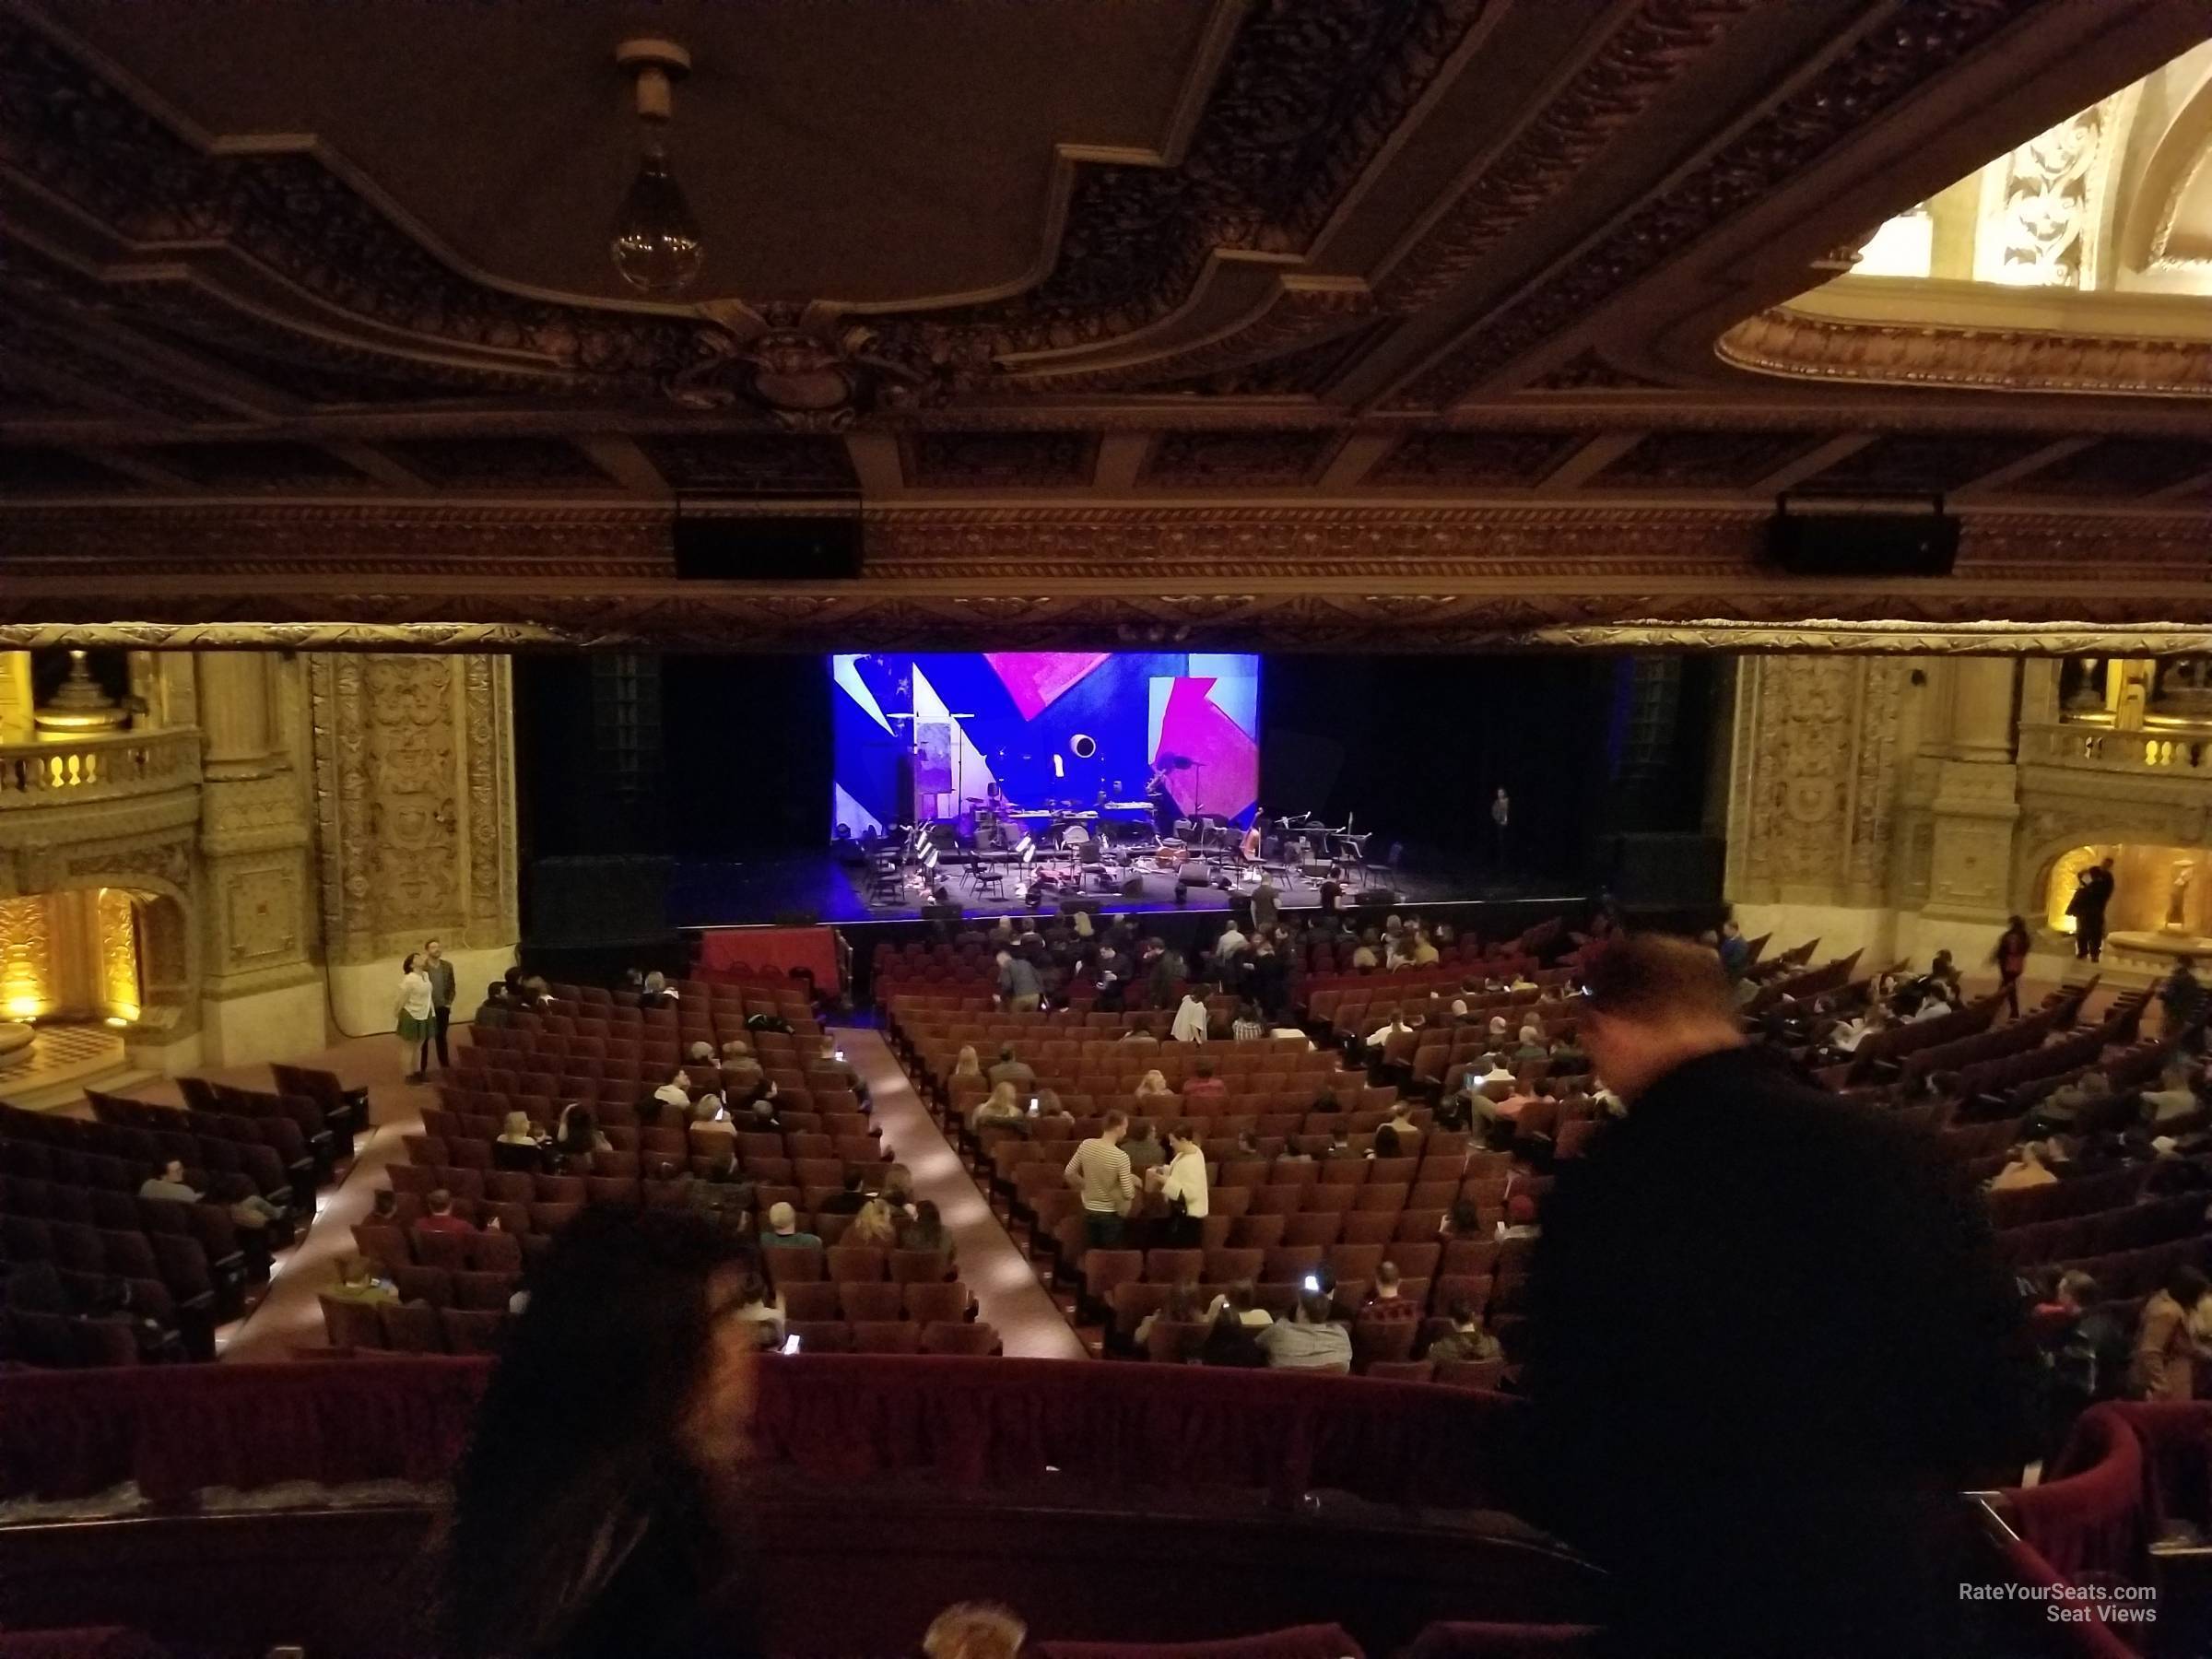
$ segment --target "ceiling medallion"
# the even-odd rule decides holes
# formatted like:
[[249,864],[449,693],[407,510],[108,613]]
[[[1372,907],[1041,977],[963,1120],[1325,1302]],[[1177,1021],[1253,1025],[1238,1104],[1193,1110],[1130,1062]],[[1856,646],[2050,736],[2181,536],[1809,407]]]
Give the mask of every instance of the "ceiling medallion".
[[913,408],[939,402],[964,379],[944,362],[906,360],[888,354],[877,331],[833,312],[794,302],[771,302],[756,309],[737,300],[701,302],[695,310],[707,321],[693,339],[697,359],[666,379],[665,391],[672,401],[690,408],[713,411],[744,405],[763,410],[790,430],[820,433],[843,431],[861,415],[878,408]]

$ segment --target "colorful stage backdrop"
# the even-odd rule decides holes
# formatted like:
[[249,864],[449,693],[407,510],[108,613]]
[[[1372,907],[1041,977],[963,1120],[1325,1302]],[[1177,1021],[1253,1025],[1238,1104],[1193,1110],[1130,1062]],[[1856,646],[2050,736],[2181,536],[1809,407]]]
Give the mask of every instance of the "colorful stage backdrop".
[[1154,764],[1165,765],[1178,809],[1249,822],[1258,804],[1260,659],[1254,655],[1172,653],[838,654],[830,658],[835,747],[832,819],[856,836],[906,820],[910,778],[912,813],[924,819],[957,819],[996,781],[1015,806],[1094,806],[1102,789],[1112,800],[1140,800]]

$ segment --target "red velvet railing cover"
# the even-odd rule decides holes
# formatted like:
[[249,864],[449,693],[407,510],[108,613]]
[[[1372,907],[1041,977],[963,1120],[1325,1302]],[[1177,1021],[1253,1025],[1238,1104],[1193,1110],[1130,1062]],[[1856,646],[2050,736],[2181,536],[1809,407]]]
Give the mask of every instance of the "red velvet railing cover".
[[[1281,1496],[1330,1488],[1377,1499],[1474,1508],[1500,1502],[1520,1407],[1506,1397],[1416,1383],[1135,1364],[824,1355],[771,1358],[761,1364],[754,1432],[758,1455],[822,1477],[853,1478],[918,1469],[961,1486],[1018,1484],[1059,1474],[1100,1486],[1265,1489]],[[209,1485],[249,1488],[283,1481],[442,1480],[453,1472],[490,1362],[467,1359],[399,1358],[0,1375],[0,1496],[76,1497],[135,1479],[149,1500],[174,1500]]]

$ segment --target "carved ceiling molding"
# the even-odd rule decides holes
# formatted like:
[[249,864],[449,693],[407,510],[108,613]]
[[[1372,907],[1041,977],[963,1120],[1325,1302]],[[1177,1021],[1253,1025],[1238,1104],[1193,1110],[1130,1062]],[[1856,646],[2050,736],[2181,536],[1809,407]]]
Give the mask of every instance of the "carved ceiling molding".
[[1292,279],[1281,281],[1258,311],[1211,339],[1125,364],[1084,371],[1013,376],[1010,381],[1026,388],[1054,393],[1142,390],[1171,382],[1206,379],[1257,367],[1262,372],[1288,355],[1328,347],[1373,315],[1376,301],[1363,283]]
[[1433,305],[1473,271],[1533,214],[1556,198],[1648,109],[1653,100],[1737,24],[1759,10],[1758,0],[1647,0],[1603,41],[1574,77],[1453,201],[1446,211],[1409,252],[1386,272],[1379,286],[1382,301],[1395,311],[1409,312]]
[[85,648],[440,653],[654,648],[707,651],[930,650],[999,645],[1030,649],[1162,648],[1422,652],[1525,649],[2173,656],[2212,652],[2212,606],[2187,622],[2152,626],[2096,618],[2080,606],[2041,619],[1998,623],[1921,603],[1892,607],[1908,615],[1826,616],[1818,606],[1777,606],[1773,617],[1711,616],[1693,602],[1664,609],[1645,599],[1551,601],[1422,594],[1267,595],[1197,593],[1142,598],[795,598],[774,595],[564,608],[549,620],[336,621],[269,618],[88,623],[10,620],[0,605],[0,649]]
[[1925,386],[2024,393],[2085,393],[2197,398],[2212,396],[2212,341],[1957,327],[1945,325],[1856,323],[1818,317],[1787,306],[1770,309],[1734,326],[1716,341],[1716,355],[1734,367],[1790,379],[1896,386]]
[[[1129,505],[1115,503],[874,508],[864,512],[866,584],[973,582],[1020,590],[1038,581],[1439,580],[1482,582],[1642,579],[1688,587],[1766,580],[1755,566],[1770,509],[1763,503],[1665,507],[1559,500],[1461,505]],[[0,591],[113,579],[142,592],[202,589],[217,578],[292,578],[343,586],[342,579],[418,580],[431,597],[562,582],[611,588],[668,585],[674,576],[665,502],[583,506],[483,501],[434,506],[320,502],[244,504],[104,501],[92,506],[0,508]],[[2077,578],[2086,565],[2112,582],[2135,573],[2212,590],[2212,566],[2204,556],[2212,513],[2169,510],[2156,512],[1980,510],[1963,513],[1961,576],[2000,569],[2041,580]]]
[[1886,28],[1877,26],[1712,155],[1652,194],[1590,248],[1475,329],[1392,394],[1391,406],[1413,409],[1446,408],[1544,341],[1568,329],[1735,216],[1762,200],[1936,76],[2040,7],[2046,0],[1947,0],[1943,6],[1914,6]]
[[[1183,157],[1173,166],[1079,162],[1052,264],[1037,285],[1006,299],[933,312],[860,317],[835,305],[624,307],[524,295],[471,275],[403,223],[314,143],[220,147],[141,105],[83,50],[29,15],[0,10],[0,170],[25,201],[43,201],[57,241],[106,240],[102,303],[142,320],[223,371],[302,401],[376,402],[394,383],[426,398],[453,394],[454,378],[625,402],[665,397],[690,406],[752,406],[801,430],[837,429],[880,402],[920,403],[983,386],[1002,359],[1100,346],[1171,316],[1194,292],[1209,260],[1226,251],[1294,258],[1372,164],[1492,0],[1409,0],[1391,6],[1255,6],[1239,29]],[[1357,301],[1300,301],[1241,351],[1201,358],[1184,373],[1230,366],[1263,351],[1313,344],[1317,328],[1356,321]]]

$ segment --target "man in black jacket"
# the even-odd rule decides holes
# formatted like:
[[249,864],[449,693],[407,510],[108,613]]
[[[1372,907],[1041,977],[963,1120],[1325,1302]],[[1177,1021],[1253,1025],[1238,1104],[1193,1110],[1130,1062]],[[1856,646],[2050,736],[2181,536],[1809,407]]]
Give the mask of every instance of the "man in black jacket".
[[1531,1505],[1539,1517],[1615,1572],[1623,1596],[1616,1636],[1622,1653],[1711,1658],[1956,1654],[1959,1567],[1948,1525],[1960,1487],[2019,1450],[2023,1400],[2017,1295],[1995,1262],[1986,1226],[1922,1147],[1870,1115],[1795,1082],[1746,1043],[1719,961],[1690,941],[1645,935],[1611,944],[1591,962],[1582,1036],[1600,1076],[1630,1106],[1581,1159],[1561,1161],[1535,1256],[1526,1380],[1536,1405]]

